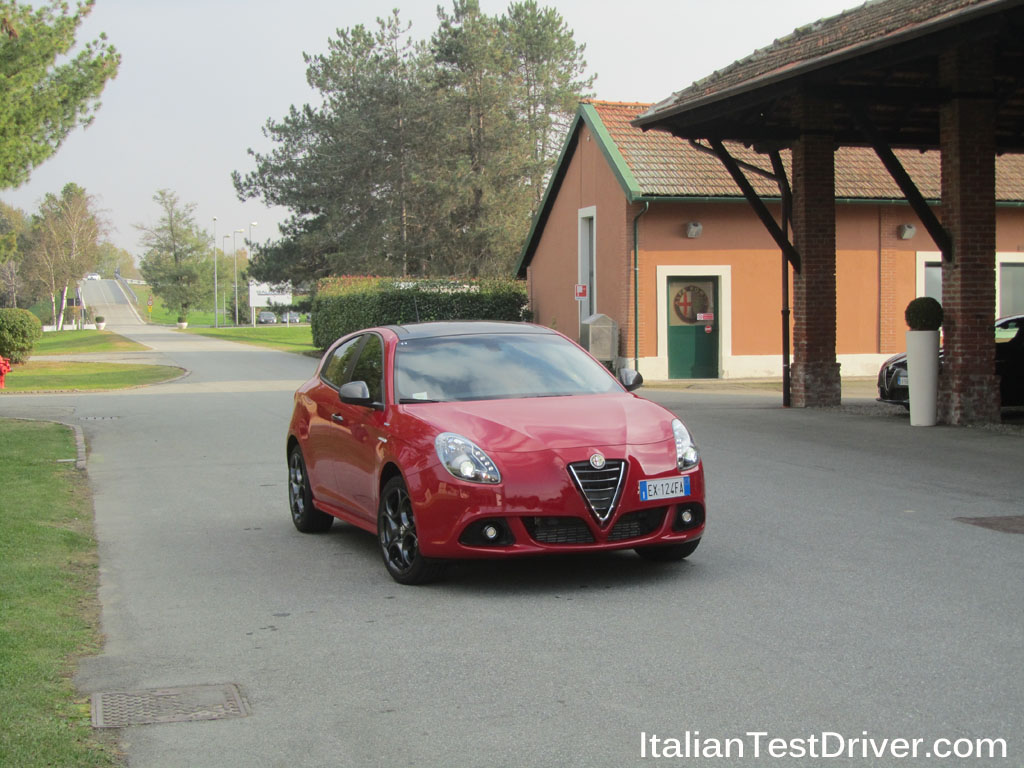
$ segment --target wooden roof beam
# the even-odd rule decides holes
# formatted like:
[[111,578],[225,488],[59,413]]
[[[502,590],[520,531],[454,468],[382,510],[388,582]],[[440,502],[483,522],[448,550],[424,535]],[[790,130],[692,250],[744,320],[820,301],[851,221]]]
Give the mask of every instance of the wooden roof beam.
[[720,139],[708,139],[711,147],[742,192],[756,214],[780,248],[795,271],[799,272],[801,268],[801,257],[785,233],[776,221],[760,197],[750,184],[737,162],[729,153]]
[[953,258],[953,250],[952,239],[922,195],[913,181],[871,120],[862,104],[848,101],[846,108],[874,149],[880,160],[902,192],[943,256],[944,262],[951,262]]

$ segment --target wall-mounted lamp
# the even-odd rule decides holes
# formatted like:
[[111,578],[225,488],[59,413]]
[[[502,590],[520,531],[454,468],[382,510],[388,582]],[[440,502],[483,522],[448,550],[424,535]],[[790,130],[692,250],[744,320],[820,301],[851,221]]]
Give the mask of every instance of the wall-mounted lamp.
[[908,240],[913,238],[916,233],[916,227],[912,224],[900,224],[897,228],[897,235],[900,240]]
[[702,230],[702,224],[699,222],[688,222],[686,225],[686,237],[692,239],[700,237]]

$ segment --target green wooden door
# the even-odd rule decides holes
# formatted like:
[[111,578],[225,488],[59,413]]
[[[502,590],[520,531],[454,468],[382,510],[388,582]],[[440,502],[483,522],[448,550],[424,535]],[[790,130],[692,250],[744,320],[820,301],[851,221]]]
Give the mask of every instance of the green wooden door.
[[675,379],[702,378],[718,378],[719,374],[719,320],[716,315],[718,284],[718,279],[714,277],[681,278],[674,277],[668,279],[668,325],[667,332],[669,363],[669,377]]

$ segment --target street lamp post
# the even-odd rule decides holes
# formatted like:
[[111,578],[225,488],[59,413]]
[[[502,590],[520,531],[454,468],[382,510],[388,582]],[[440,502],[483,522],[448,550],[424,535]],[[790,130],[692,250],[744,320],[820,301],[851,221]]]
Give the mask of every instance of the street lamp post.
[[222,239],[223,241],[222,252],[226,254],[226,247],[227,241],[231,239],[231,235],[224,235]]
[[[252,221],[249,225],[249,236],[247,241],[248,245],[250,261],[251,263],[252,247],[252,228],[258,226],[258,222]],[[255,315],[256,314],[252,313],[252,323],[255,327]]]
[[213,252],[214,274],[214,310],[215,328],[218,328],[218,298],[217,300],[218,292],[217,257],[216,248],[216,231],[217,217],[213,216]]
[[239,229],[234,230],[232,237],[233,247],[234,271],[234,293],[235,315],[235,324],[237,327],[239,323],[238,306],[238,286],[237,263],[237,250],[236,237],[238,233],[244,234],[244,229],[239,228]]

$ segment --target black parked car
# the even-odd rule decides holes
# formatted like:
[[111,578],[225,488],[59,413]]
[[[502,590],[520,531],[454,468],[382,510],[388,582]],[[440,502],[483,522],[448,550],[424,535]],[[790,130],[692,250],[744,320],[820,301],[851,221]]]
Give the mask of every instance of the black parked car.
[[[1001,405],[1006,406],[1024,405],[1024,315],[1014,315],[997,320],[995,326],[996,362],[996,372],[1000,377]],[[890,358],[883,363],[878,375],[878,401],[902,405],[909,408],[909,397],[906,353],[901,353]]]

